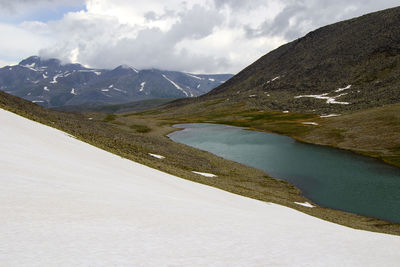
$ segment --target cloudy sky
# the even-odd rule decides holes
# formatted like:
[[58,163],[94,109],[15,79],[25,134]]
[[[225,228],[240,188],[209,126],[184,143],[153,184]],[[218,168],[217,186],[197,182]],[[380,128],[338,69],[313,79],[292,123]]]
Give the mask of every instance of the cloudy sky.
[[0,0],[0,66],[17,63],[23,58],[33,55],[58,58],[65,62],[79,62],[88,66],[100,68],[113,68],[122,64],[128,64],[140,69],[155,68],[202,73],[236,73],[269,51],[287,42],[300,37],[310,31],[327,24],[399,5],[398,0],[219,0],[84,0]]

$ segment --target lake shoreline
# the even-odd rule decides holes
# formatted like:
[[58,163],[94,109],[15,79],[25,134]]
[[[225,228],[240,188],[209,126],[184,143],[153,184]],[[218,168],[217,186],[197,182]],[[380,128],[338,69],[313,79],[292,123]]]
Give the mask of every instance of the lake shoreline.
[[[349,208],[343,208],[341,205],[347,206],[346,201],[342,201],[345,203],[339,205],[339,207],[337,203],[332,206],[332,204],[327,204],[326,199],[321,203],[316,194],[311,194],[306,190],[304,186],[303,186],[297,182],[294,182],[286,177],[286,178],[281,175],[277,175],[273,173],[275,172],[263,167],[256,166],[254,163],[250,163],[245,161],[241,161],[231,157],[225,157],[221,154],[217,153],[213,153],[216,151],[208,150],[205,148],[203,143],[203,147],[194,145],[195,148],[204,150],[212,153],[218,156],[222,156],[224,158],[228,160],[232,160],[248,166],[257,168],[265,171],[268,175],[274,179],[285,180],[296,187],[301,191],[301,195],[315,203],[323,207],[338,210],[372,218],[379,218],[388,222],[394,223],[398,224],[400,220],[398,217],[398,215],[390,215],[392,212],[387,212],[388,215],[372,215],[370,209],[367,204],[365,207],[361,206],[355,209],[351,207],[350,211]],[[351,150],[339,149],[332,147],[316,144],[311,144],[313,148],[318,150],[327,151],[327,149],[331,150],[335,152],[335,154],[340,153],[345,155],[351,159],[358,161],[362,161],[361,163],[364,165],[367,164],[367,168],[368,167],[377,165],[379,167],[390,168],[386,171],[392,172],[392,168],[396,170],[394,179],[396,179],[398,173],[400,175],[399,169],[395,166],[389,165],[378,160],[364,155],[360,155],[359,153],[355,153]],[[183,124],[176,124],[172,126],[178,129],[167,135],[168,137],[177,142],[183,142],[176,139],[180,138],[171,138],[171,135],[173,135],[180,131],[189,131],[192,129],[196,129],[198,128],[195,126],[199,125],[204,125],[206,129],[210,125],[216,126],[218,125],[222,125],[225,127],[232,127],[231,129],[243,130],[245,131],[249,130],[253,132],[264,133],[260,131],[256,131],[248,127],[238,127],[230,125],[227,126],[223,124],[212,124],[208,123],[196,124],[185,123]],[[308,147],[310,144],[304,142],[300,142],[295,138],[289,136],[281,135],[274,133],[268,133],[266,134],[271,134],[277,136],[288,138],[294,142],[304,145]],[[369,190],[364,187],[372,186],[365,181],[358,185],[357,190]],[[372,180],[379,184],[380,183],[386,184],[392,180],[380,180],[372,178]],[[326,174],[321,174],[320,177],[324,177],[323,179],[324,183],[330,180],[325,178]],[[367,203],[374,198],[370,198],[360,202]],[[349,199],[348,203],[352,203],[358,200],[354,198],[351,202]],[[386,179],[393,179],[392,174]],[[376,196],[375,197],[378,202],[381,199]],[[376,205],[376,203],[372,201],[371,206]],[[185,127],[185,125],[188,126],[196,125],[193,127]],[[182,143],[188,145],[187,141]],[[350,169],[348,175],[352,174]],[[203,137],[202,141],[207,142]],[[389,198],[387,201],[394,201]],[[379,205],[383,205],[385,206],[383,202]],[[357,209],[361,209],[361,211],[357,211]],[[379,210],[377,214],[381,214]],[[202,135],[206,134],[204,131]],[[397,216],[397,217],[390,217],[391,216]],[[199,129],[203,129],[201,126]],[[335,186],[333,183],[331,186]],[[371,185],[375,187],[375,184]],[[217,143],[218,141],[213,140]],[[367,163],[363,162],[368,161]],[[329,154],[330,152],[326,152]],[[361,177],[365,177],[365,175]],[[366,177],[368,177],[369,173]],[[389,202],[387,203],[393,203]],[[390,216],[386,217],[385,216]]]

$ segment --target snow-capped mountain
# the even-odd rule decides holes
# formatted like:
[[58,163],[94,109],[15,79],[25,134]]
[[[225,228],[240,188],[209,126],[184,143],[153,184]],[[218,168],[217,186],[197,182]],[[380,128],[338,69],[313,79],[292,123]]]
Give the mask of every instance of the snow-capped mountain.
[[22,61],[17,65],[0,68],[0,90],[18,96],[47,107],[55,107],[68,105],[91,104],[116,104],[154,98],[166,98],[195,97],[208,92],[233,76],[229,74],[202,75],[171,71],[163,71],[155,69],[145,70],[139,70],[127,65],[122,65],[112,70],[87,68],[79,64],[63,64],[57,59],[43,59],[35,55]]

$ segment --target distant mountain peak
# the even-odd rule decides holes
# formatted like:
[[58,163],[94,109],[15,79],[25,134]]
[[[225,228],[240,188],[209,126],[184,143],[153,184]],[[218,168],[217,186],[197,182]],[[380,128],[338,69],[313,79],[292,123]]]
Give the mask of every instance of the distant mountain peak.
[[42,59],[41,57],[35,56],[31,56],[21,61],[18,65],[29,68],[33,68],[50,67],[58,67],[62,65],[60,60],[58,59],[53,58],[47,59]]
[[123,64],[114,69],[115,70],[127,70],[132,71],[136,73],[139,73],[139,70],[131,66],[126,64]]

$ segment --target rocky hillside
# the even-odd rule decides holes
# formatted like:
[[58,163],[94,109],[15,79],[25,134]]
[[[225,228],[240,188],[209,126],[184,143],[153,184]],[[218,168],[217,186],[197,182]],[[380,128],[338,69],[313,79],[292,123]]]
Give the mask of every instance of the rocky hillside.
[[130,66],[122,65],[112,70],[87,68],[79,64],[62,64],[58,59],[43,59],[33,56],[21,61],[18,65],[5,67],[0,69],[0,90],[26,99],[46,107],[53,107],[88,104],[94,105],[117,104],[141,100],[157,98],[171,98],[194,97],[204,94],[233,76],[229,74],[209,75],[201,75],[170,71],[163,71],[155,69],[147,70],[138,70]]
[[[233,106],[237,104],[244,105],[250,109],[307,112],[342,112],[365,109],[400,102],[400,6],[326,26],[309,33],[303,37],[280,47],[262,57],[225,83],[196,101],[217,100],[213,102],[218,106]],[[178,105],[193,101],[188,100],[175,103]]]

